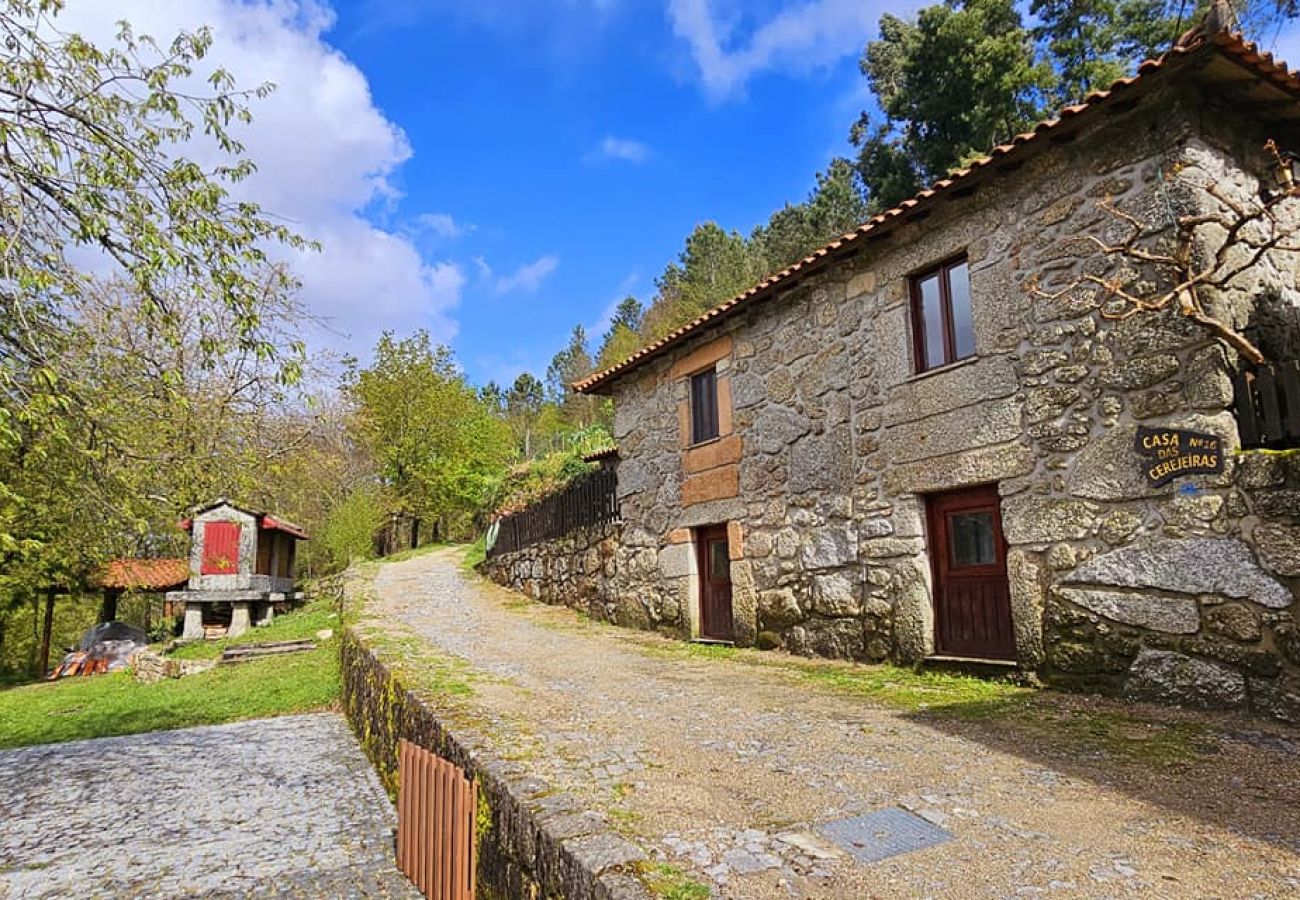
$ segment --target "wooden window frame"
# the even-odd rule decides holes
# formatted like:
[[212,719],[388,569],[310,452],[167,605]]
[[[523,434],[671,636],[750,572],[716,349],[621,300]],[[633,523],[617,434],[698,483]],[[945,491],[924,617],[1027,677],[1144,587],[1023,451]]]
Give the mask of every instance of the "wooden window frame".
[[[690,437],[690,446],[697,446],[721,438],[720,401],[716,366],[710,366],[689,375],[687,379],[689,387]],[[711,422],[703,422],[697,398],[697,380],[704,376],[711,376],[711,391],[712,409]],[[701,435],[705,425],[711,425],[712,433],[706,436]]]
[[[958,357],[956,347],[956,335],[952,309],[951,282],[950,271],[961,265],[967,265],[969,281],[969,265],[967,255],[963,253],[913,275],[909,277],[909,284],[914,362],[914,372],[919,374],[947,366],[978,355],[974,349],[966,356]],[[931,362],[927,357],[926,348],[926,328],[921,283],[933,276],[938,276],[944,360]],[[968,302],[973,306],[973,291],[968,291]]]

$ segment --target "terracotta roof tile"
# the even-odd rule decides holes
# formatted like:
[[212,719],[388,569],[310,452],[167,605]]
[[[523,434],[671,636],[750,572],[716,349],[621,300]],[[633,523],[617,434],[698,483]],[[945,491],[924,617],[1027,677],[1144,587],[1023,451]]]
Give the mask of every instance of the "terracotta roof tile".
[[1160,57],[1140,64],[1135,75],[1117,80],[1108,89],[1092,91],[1082,102],[1064,108],[1054,117],[994,148],[985,156],[956,171],[895,207],[874,216],[861,226],[814,251],[803,259],[772,275],[742,293],[723,302],[665,336],[639,349],[623,361],[574,383],[573,387],[580,392],[588,392],[660,354],[684,338],[750,300],[768,294],[798,274],[811,268],[834,252],[874,232],[928,200],[940,195],[1056,129],[1067,121],[1089,112],[1174,62],[1211,46],[1276,84],[1300,93],[1300,79],[1281,61],[1275,61],[1271,53],[1260,52],[1255,44],[1234,33],[1221,32],[1208,36],[1201,35],[1174,48]]
[[156,559],[136,558],[122,558],[108,561],[93,580],[96,586],[109,589],[162,590],[184,585],[189,579],[189,563],[188,559],[162,558]]

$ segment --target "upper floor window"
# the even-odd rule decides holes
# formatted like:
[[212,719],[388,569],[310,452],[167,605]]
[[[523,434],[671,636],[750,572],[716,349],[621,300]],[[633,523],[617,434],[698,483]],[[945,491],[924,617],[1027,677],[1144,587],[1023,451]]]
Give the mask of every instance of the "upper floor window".
[[912,317],[916,370],[922,372],[974,355],[975,351],[968,264],[964,257],[949,262],[911,279]]
[[713,367],[690,376],[691,444],[697,444],[719,437],[719,422],[716,371]]

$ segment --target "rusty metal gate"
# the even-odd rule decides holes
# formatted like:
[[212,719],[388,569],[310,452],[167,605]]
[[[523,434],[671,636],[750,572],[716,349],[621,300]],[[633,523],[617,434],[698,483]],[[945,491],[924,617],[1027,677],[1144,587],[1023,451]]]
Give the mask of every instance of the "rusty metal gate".
[[468,778],[457,766],[406,740],[399,744],[399,773],[397,862],[399,870],[413,881],[428,900],[474,900],[476,863],[475,832],[477,804],[477,784]]

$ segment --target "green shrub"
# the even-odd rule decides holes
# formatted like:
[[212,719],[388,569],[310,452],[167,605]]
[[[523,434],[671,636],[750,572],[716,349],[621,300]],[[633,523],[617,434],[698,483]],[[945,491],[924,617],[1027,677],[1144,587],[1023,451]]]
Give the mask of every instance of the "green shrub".
[[339,571],[354,561],[373,557],[375,535],[383,523],[386,510],[381,491],[375,485],[364,485],[353,490],[346,498],[331,509],[316,539],[330,571]]

